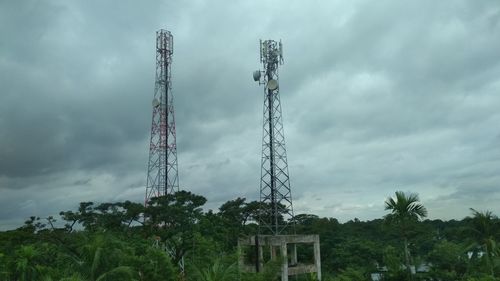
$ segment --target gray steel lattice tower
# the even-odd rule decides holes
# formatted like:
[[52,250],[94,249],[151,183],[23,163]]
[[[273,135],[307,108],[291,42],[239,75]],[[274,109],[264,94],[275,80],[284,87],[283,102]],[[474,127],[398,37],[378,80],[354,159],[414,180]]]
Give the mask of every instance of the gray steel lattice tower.
[[279,81],[278,66],[283,64],[282,47],[282,43],[272,40],[260,40],[260,59],[263,66],[263,71],[255,71],[253,76],[255,81],[259,81],[264,87],[263,133],[261,166],[260,197],[261,206],[259,222],[259,232],[263,234],[269,233],[275,235],[293,232],[295,231],[293,210],[284,134],[282,119],[281,105],[279,91]]
[[176,136],[173,99],[171,88],[171,68],[173,49],[173,37],[169,31],[162,29],[156,32],[156,74],[154,98],[152,104],[153,110],[148,167],[146,191],[145,204],[148,204],[150,198],[164,195],[172,193],[179,190],[178,177]]

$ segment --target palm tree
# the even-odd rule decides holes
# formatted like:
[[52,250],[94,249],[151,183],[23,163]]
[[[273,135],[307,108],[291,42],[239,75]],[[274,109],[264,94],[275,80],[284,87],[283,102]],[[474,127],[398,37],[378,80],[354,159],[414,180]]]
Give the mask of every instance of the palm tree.
[[131,254],[127,250],[125,245],[111,235],[104,233],[100,233],[93,236],[82,236],[83,244],[78,255],[67,255],[68,266],[74,270],[72,275],[63,279],[63,281],[78,281],[82,280],[89,281],[100,281],[112,279],[127,280],[135,280],[138,273],[133,267],[120,265],[126,256]]
[[195,268],[198,276],[199,280],[206,281],[227,281],[236,280],[238,277],[238,269],[236,263],[228,265],[224,265],[219,258],[215,259],[214,263],[210,266],[203,270],[198,269],[200,268]]
[[471,221],[472,225],[471,230],[474,241],[474,244],[470,247],[474,248],[479,249],[484,252],[490,275],[494,278],[493,262],[493,258],[498,255],[499,250],[496,244],[494,235],[495,235],[498,222],[498,218],[489,211],[482,212],[471,208],[473,216]]
[[35,259],[38,257],[39,253],[36,248],[32,245],[25,246],[21,246],[16,252],[16,256],[17,255],[15,264],[17,273],[19,274],[19,280],[22,281],[30,280],[34,280],[38,279],[38,268],[37,270]]
[[419,202],[419,198],[417,194],[413,193],[406,194],[401,191],[395,191],[395,198],[390,197],[385,200],[385,210],[389,210],[390,214],[386,215],[385,219],[399,228],[401,236],[404,242],[404,249],[405,265],[409,275],[410,280],[411,278],[410,259],[408,249],[408,236],[411,229],[412,225],[427,216],[427,209]]

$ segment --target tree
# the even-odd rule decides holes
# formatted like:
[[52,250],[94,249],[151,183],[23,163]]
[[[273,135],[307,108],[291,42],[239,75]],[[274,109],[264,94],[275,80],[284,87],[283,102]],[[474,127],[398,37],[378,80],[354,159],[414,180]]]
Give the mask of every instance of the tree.
[[202,207],[206,201],[205,197],[183,190],[163,196],[151,198],[148,205],[145,209],[144,214],[151,235],[158,236],[164,241],[168,242],[169,248],[174,252],[173,257],[173,263],[176,264],[184,257],[188,250],[192,248],[196,224],[202,219]]
[[92,202],[81,202],[79,206],[78,212],[68,211],[64,212],[62,211],[59,213],[62,219],[66,221],[65,227],[68,232],[72,232],[74,227],[76,223],[80,223],[87,230],[94,231],[96,228],[97,215],[95,212],[93,207],[94,203]]
[[182,190],[172,194],[168,194],[163,196],[151,198],[148,205],[145,209],[145,216],[149,226],[156,228],[168,229],[173,231],[177,230],[181,230],[194,224],[202,217],[202,207],[206,202],[206,198],[187,191]]
[[125,244],[114,236],[106,233],[102,234],[98,233],[84,244],[81,249],[81,260],[77,262],[80,267],[82,275],[86,277],[91,281],[106,280],[133,280],[137,272],[134,271],[132,267],[122,265],[124,258],[132,254],[131,249]]
[[395,198],[389,197],[385,202],[385,210],[389,210],[391,213],[385,216],[386,221],[394,225],[399,229],[400,235],[404,243],[404,248],[405,266],[411,279],[410,257],[408,249],[408,240],[412,225],[427,216],[427,210],[419,201],[418,195],[414,193],[406,194],[401,191],[395,191]]
[[178,273],[176,273],[176,270],[172,264],[170,259],[166,253],[162,250],[149,247],[147,247],[144,254],[135,258],[133,265],[138,271],[140,276],[139,281],[148,281],[152,280],[159,281],[171,281],[178,280]]
[[139,203],[135,203],[127,200],[119,205],[124,208],[125,212],[123,216],[123,222],[128,226],[126,227],[130,227],[133,222],[137,223],[142,224],[142,216],[144,212],[144,205]]
[[249,217],[249,213],[246,211],[246,207],[245,198],[239,198],[239,197],[234,200],[230,200],[226,202],[219,207],[219,214],[222,224],[223,231],[225,232],[227,244],[225,248],[229,249],[237,243],[237,240],[240,234],[244,232],[243,230],[246,223]]
[[32,245],[25,246],[21,246],[16,252],[16,258],[15,262],[16,272],[19,277],[19,281],[36,280],[39,278],[39,271],[36,265],[36,259],[39,254],[36,248]]
[[466,257],[464,254],[464,250],[462,246],[455,243],[443,240],[435,244],[433,250],[429,254],[427,258],[428,262],[432,264],[430,275],[433,279],[446,281],[450,281],[460,279],[465,272],[466,265],[465,261]]
[[471,220],[471,224],[470,231],[472,236],[473,242],[469,249],[473,249],[473,255],[476,256],[481,252],[485,253],[483,256],[490,275],[494,278],[494,260],[500,252],[496,244],[495,236],[498,230],[498,218],[489,211],[480,212],[472,208],[471,209],[473,216]]
[[388,271],[384,273],[384,280],[391,281],[397,281],[405,279],[405,273],[401,267],[401,254],[395,248],[391,246],[386,246],[383,252],[383,263]]

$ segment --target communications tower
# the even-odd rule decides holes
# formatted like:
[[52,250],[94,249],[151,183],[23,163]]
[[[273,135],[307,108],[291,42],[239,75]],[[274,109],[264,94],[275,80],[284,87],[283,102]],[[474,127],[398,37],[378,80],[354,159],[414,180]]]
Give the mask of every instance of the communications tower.
[[264,85],[263,135],[262,144],[261,172],[260,189],[261,214],[259,220],[259,232],[262,234],[271,234],[276,235],[294,232],[294,218],[291,193],[284,134],[282,119],[282,114],[279,90],[279,77],[278,66],[283,64],[283,60],[282,43],[272,40],[260,40],[260,60],[263,66],[263,70],[258,70],[253,73],[254,80],[259,82],[260,85]]
[[171,68],[173,49],[173,37],[169,31],[162,29],[156,32],[156,73],[154,97],[152,103],[152,110],[153,108],[151,132],[145,202],[146,206],[152,197],[157,197],[175,192],[179,190],[176,138],[173,98],[171,90]]
[[[296,235],[295,230],[295,220],[293,210],[282,117],[281,105],[279,91],[279,77],[278,68],[283,62],[282,43],[272,40],[260,40],[260,59],[264,70],[258,70],[253,73],[254,80],[264,87],[263,133],[261,167],[260,193],[259,234],[251,236],[238,238],[238,247],[240,254],[239,267],[242,272],[260,272],[268,261],[275,260],[280,256],[281,264],[281,281],[288,281],[290,276],[302,274],[316,273],[316,278],[321,281],[321,264],[319,235]],[[297,244],[310,244],[313,248],[313,264],[302,263],[298,261],[298,249]],[[250,265],[245,259],[248,253],[252,256]],[[264,255],[264,249],[269,249],[269,255]]]

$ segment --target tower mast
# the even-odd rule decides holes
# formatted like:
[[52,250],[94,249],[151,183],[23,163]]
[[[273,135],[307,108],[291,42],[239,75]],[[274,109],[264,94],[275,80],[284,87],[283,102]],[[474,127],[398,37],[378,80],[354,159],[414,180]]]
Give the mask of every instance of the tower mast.
[[169,31],[162,29],[156,32],[156,73],[154,97],[152,103],[153,109],[147,178],[145,202],[146,206],[152,197],[157,197],[173,193],[179,190],[176,138],[173,97],[171,90],[171,68],[173,49],[173,37]]
[[[279,235],[288,232],[294,232],[294,218],[286,151],[279,91],[279,77],[278,66],[283,64],[282,47],[282,43],[272,40],[260,40],[260,59],[263,66],[263,70],[254,72],[254,80],[264,86],[263,132],[262,147],[261,169],[260,192],[261,212],[259,220],[259,232],[263,234],[269,233],[275,235]],[[291,223],[292,231],[288,230]]]
[[[278,66],[283,64],[282,43],[272,40],[260,40],[260,59],[264,70],[258,70],[253,73],[254,80],[264,87],[263,133],[261,167],[259,221],[259,231],[257,235],[242,238],[238,239],[238,247],[242,257],[246,255],[245,250],[249,246],[254,248],[253,263],[250,267],[243,258],[239,262],[240,270],[248,272],[260,272],[267,261],[274,260],[279,256],[281,260],[281,281],[288,281],[290,275],[294,275],[315,272],[317,280],[321,280],[321,267],[320,244],[318,235],[297,235],[295,231],[295,220],[293,210],[283,127],[281,105],[279,91],[279,83]],[[313,244],[314,265],[298,263],[297,244]],[[270,252],[266,259],[263,249],[269,247]]]

